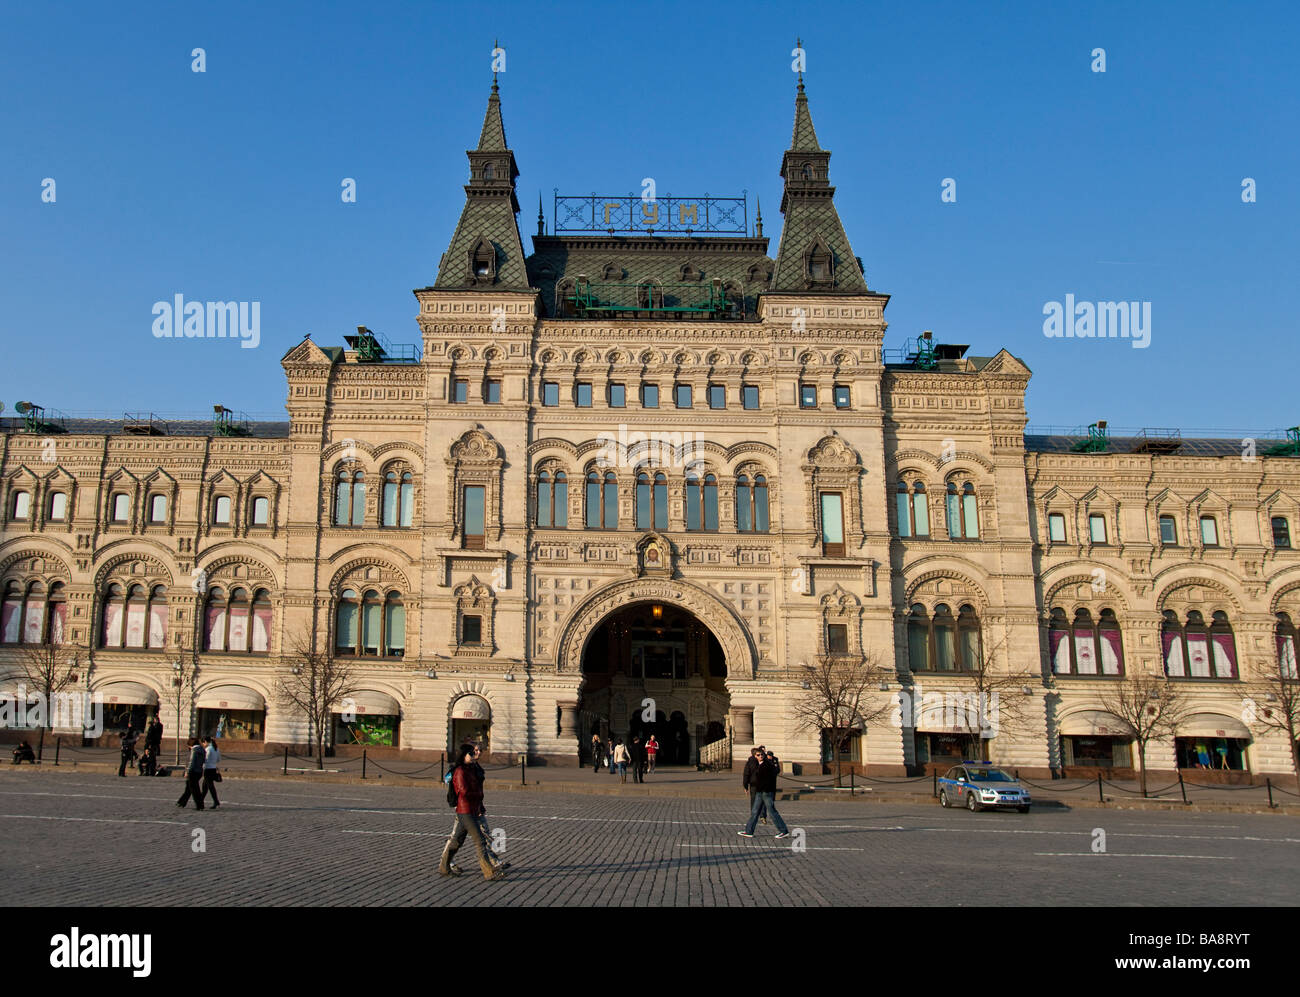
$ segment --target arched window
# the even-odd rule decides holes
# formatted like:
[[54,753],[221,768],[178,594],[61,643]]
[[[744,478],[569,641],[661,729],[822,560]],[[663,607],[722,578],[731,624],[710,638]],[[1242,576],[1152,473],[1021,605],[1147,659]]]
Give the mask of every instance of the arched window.
[[165,648],[167,625],[167,598],[165,586],[158,585],[149,590],[141,584],[133,584],[124,593],[122,585],[114,583],[107,588],[101,613],[101,646],[105,648],[119,648],[161,650]]
[[46,609],[45,630],[41,637],[42,643],[53,645],[60,645],[64,643],[67,606],[65,588],[62,582],[56,582],[51,585]]
[[362,603],[361,628],[361,650],[364,655],[377,656],[381,647],[382,605],[379,592],[372,589],[365,591]]
[[154,493],[149,497],[149,522],[155,524],[161,524],[166,522],[167,514],[167,498],[164,494]]
[[929,524],[928,501],[924,483],[916,479],[909,488],[905,480],[900,480],[896,492],[896,499],[899,533],[899,537],[929,537]]
[[538,527],[544,527],[567,528],[567,478],[564,472],[556,471],[553,476],[549,471],[542,471],[538,476],[536,521]]
[[334,525],[363,525],[365,509],[365,476],[363,471],[346,469],[339,471],[336,481],[336,489]]
[[263,527],[269,525],[269,498],[262,496],[253,497],[252,508],[252,514],[251,525],[257,527]]
[[30,514],[30,506],[31,496],[29,492],[25,491],[18,491],[14,493],[11,506],[11,518],[15,520],[24,520],[28,518]]
[[405,644],[405,611],[400,592],[389,592],[385,600],[383,653],[388,656],[400,657],[404,656]]
[[648,472],[643,471],[638,474],[636,488],[636,528],[667,530],[667,489],[666,476],[661,472],[655,473],[652,479]]
[[215,500],[213,510],[213,516],[212,521],[214,525],[229,525],[231,521],[231,499],[227,496],[218,496]]
[[908,618],[909,665],[912,671],[966,672],[978,670],[983,662],[979,620],[974,607],[968,604],[961,606],[955,619],[950,606],[943,604],[936,604],[933,615],[928,615],[924,605],[914,604]]
[[618,507],[617,482],[613,471],[604,472],[603,478],[598,471],[593,470],[587,475],[586,514],[586,526],[592,529],[616,529],[618,525]]
[[68,517],[68,497],[67,493],[60,491],[51,493],[49,501],[49,519],[52,521],[65,521]]
[[1277,657],[1280,675],[1285,679],[1293,679],[1300,678],[1300,674],[1297,670],[1296,641],[1296,629],[1289,615],[1283,611],[1275,615],[1277,619],[1276,634]]
[[686,483],[687,503],[687,529],[695,531],[718,531],[718,511],[717,478],[713,473],[705,473],[702,479],[694,471],[687,475]]
[[234,588],[227,599],[222,589],[214,587],[208,593],[205,618],[205,650],[263,654],[269,651],[272,609],[268,590],[258,588],[251,598],[245,588]]
[[950,539],[977,539],[979,535],[976,494],[972,482],[966,482],[959,488],[957,482],[949,481],[947,489],[947,509],[948,527]]
[[359,627],[360,604],[358,593],[352,589],[345,589],[341,594],[336,613],[335,649],[337,654],[357,654]]
[[413,506],[413,474],[398,467],[385,472],[382,500],[382,525],[388,527],[408,527],[412,526]]
[[736,480],[736,507],[735,514],[737,532],[753,532],[753,515],[750,482],[747,475],[739,474]]
[[1171,609],[1163,611],[1162,644],[1165,672],[1168,677],[1234,679],[1237,673],[1234,635],[1226,613],[1219,611],[1213,612],[1211,624],[1207,626],[1202,613],[1195,610],[1188,611],[1185,623]]
[[26,587],[15,580],[7,584],[0,609],[0,644],[37,644],[58,645],[64,643],[64,626],[66,619],[66,597],[63,582],[54,582],[47,591],[44,583],[38,580],[27,583]]
[[1089,610],[1083,607],[1077,610],[1072,624],[1067,627],[1065,611],[1059,607],[1052,610],[1049,632],[1049,652],[1054,673],[1061,674],[1117,676],[1123,674],[1123,654],[1121,633],[1114,611],[1108,608],[1101,610],[1099,619],[1094,620]]

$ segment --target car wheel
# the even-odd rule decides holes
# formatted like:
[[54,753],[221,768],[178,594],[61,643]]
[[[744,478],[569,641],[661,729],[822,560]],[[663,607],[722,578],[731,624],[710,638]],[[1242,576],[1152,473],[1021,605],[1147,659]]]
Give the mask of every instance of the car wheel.
[[1017,806],[1017,811],[1022,814],[1026,814],[1030,812],[1030,806]]
[[973,791],[967,794],[967,808],[972,812],[978,812],[980,809],[980,805]]
[[951,805],[946,794],[946,790],[940,790],[939,795],[939,802],[942,808],[949,808]]

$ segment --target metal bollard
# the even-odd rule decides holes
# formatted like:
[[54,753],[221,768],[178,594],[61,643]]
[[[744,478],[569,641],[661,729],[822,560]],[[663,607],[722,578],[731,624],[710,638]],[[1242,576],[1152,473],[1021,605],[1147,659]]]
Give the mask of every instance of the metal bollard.
[[1099,802],[1105,803],[1101,776],[1098,772],[1097,779]]
[[850,787],[851,797],[855,794],[855,771],[851,766],[850,773]]
[[526,787],[526,754],[521,754],[520,758],[521,772],[521,785]]
[[284,751],[283,774],[287,777],[288,748],[286,744]]
[[1178,773],[1178,779],[1184,805],[1188,803],[1182,775],[1181,776],[1181,769]]
[[367,760],[367,749],[363,748],[363,754],[362,761],[363,761],[361,778],[364,780],[366,779]]
[[440,780],[445,780],[445,770],[446,754],[444,751],[440,760]]
[[1271,779],[1266,777],[1266,784],[1268,795],[1268,801],[1270,809],[1274,808],[1275,806],[1273,799],[1271,784]]
[[933,785],[932,786],[932,796],[937,798],[938,794],[937,783],[937,769],[932,774]]
[[61,745],[61,738],[56,738],[56,747],[54,763],[56,767],[59,765],[59,757]]

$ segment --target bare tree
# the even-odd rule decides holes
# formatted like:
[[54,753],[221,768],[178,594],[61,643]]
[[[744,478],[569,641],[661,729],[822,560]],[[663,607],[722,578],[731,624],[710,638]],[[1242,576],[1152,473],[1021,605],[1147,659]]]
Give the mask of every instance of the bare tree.
[[808,683],[806,693],[792,704],[791,715],[797,731],[817,733],[820,737],[829,738],[835,758],[836,785],[842,785],[842,765],[840,744],[856,730],[892,713],[894,706],[893,698],[876,696],[880,684],[896,678],[895,669],[881,665],[877,656],[870,654],[858,656],[834,653],[818,656],[814,665],[808,665],[803,679]]
[[[989,740],[1004,733],[1012,735],[1039,727],[1039,719],[1034,712],[1038,699],[1025,693],[1043,682],[1040,670],[1012,665],[1004,670],[997,663],[1009,643],[1005,635],[990,644],[980,641],[967,670],[952,674],[961,681],[960,699],[945,705],[945,713],[950,713],[954,726],[965,734],[971,751],[981,761],[990,761]],[[926,709],[923,696],[921,709]]]
[[43,739],[46,728],[54,726],[51,722],[55,708],[55,696],[73,686],[78,680],[79,661],[76,648],[54,643],[47,644],[23,645],[16,661],[16,674],[11,673],[11,678],[15,678],[30,691],[38,693],[41,697],[38,716],[41,722],[37,726],[40,733],[38,758],[43,750]]
[[1190,711],[1185,695],[1176,685],[1163,676],[1141,673],[1128,675],[1111,685],[1100,697],[1103,709],[1127,725],[1137,745],[1140,770],[1140,786],[1143,797],[1147,797],[1147,747],[1152,740],[1167,737],[1174,737]]
[[1300,744],[1296,741],[1300,736],[1300,678],[1295,673],[1293,662],[1287,670],[1293,672],[1289,675],[1280,667],[1270,677],[1250,684],[1248,695],[1243,704],[1243,719],[1257,729],[1281,732],[1287,739],[1297,782],[1297,791],[1300,792]]
[[329,652],[317,649],[314,628],[307,626],[289,641],[290,651],[285,657],[290,666],[288,672],[277,679],[277,695],[281,704],[307,718],[309,739],[315,746],[318,769],[323,769],[325,743],[334,707],[343,705],[343,701],[355,693],[358,687],[352,664],[344,659],[336,659]]

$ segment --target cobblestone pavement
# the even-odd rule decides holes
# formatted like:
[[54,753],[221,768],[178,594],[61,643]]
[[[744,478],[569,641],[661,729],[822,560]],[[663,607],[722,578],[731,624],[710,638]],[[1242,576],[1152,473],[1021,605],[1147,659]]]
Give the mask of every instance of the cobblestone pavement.
[[[177,810],[181,781],[60,772],[0,772],[0,877],[8,903],[69,906],[132,905],[565,905],[598,906],[673,905],[1293,905],[1300,881],[1300,820],[1283,816],[1047,809],[1029,814],[949,811],[925,802],[789,802],[779,808],[796,835],[781,842],[762,824],[753,840],[739,837],[748,802],[738,791],[736,801],[519,792],[487,794],[489,818],[513,867],[504,882],[483,882],[467,849],[464,877],[440,878],[436,862],[452,820],[440,788],[289,783],[247,779],[223,782],[220,810]],[[1105,853],[1094,853],[1095,827],[1105,831]],[[206,851],[193,851],[201,829]]]

